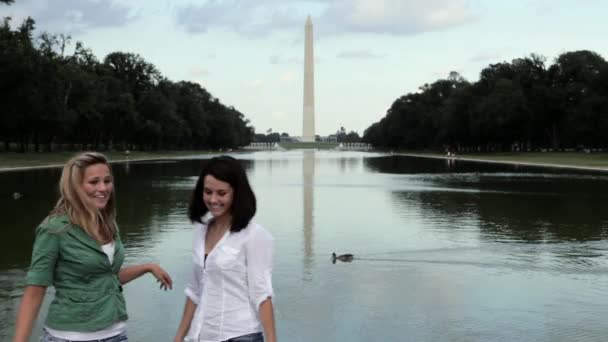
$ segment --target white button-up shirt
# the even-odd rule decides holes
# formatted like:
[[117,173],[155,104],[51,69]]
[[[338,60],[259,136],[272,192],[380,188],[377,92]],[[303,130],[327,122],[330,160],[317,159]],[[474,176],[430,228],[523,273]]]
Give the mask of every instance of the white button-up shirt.
[[263,331],[259,317],[260,303],[274,295],[271,280],[273,256],[273,238],[263,227],[251,222],[247,227],[236,233],[228,231],[220,240],[209,254],[205,262],[205,240],[208,224],[195,223],[193,250],[193,274],[185,290],[186,294],[197,306],[185,341],[196,341],[211,342],[224,341],[235,337]]

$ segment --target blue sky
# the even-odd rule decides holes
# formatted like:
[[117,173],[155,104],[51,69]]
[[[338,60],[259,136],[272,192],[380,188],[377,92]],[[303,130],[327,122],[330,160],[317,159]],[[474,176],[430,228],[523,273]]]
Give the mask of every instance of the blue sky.
[[401,95],[417,91],[419,86],[446,77],[450,71],[456,71],[469,80],[476,81],[481,70],[488,65],[535,53],[545,56],[549,64],[562,52],[587,49],[608,57],[608,27],[604,18],[608,10],[608,1],[598,0],[356,0],[144,0],[16,0],[12,6],[0,5],[0,17],[13,16],[13,26],[29,15],[36,19],[38,30],[72,35],[74,41],[80,40],[100,58],[113,51],[137,52],[173,81],[187,80],[199,83],[225,104],[233,106],[245,114],[259,133],[272,130],[301,136],[303,79],[303,39],[306,16],[312,15],[315,34],[315,85],[317,134],[327,135],[342,127],[362,134],[364,129],[382,118],[393,101]]

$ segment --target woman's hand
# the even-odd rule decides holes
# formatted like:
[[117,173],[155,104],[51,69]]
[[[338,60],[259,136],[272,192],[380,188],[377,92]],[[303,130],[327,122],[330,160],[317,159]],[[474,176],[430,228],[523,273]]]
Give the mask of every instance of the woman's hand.
[[160,288],[165,290],[172,289],[172,280],[168,273],[162,268],[157,264],[151,263],[143,264],[132,266],[125,267],[121,269],[118,275],[121,284],[126,284],[133,280],[138,278],[147,273],[152,273],[157,280],[160,284]]
[[160,288],[166,291],[168,289],[172,289],[172,280],[169,274],[162,268],[157,264],[150,264],[150,268],[149,272],[152,273],[160,284]]

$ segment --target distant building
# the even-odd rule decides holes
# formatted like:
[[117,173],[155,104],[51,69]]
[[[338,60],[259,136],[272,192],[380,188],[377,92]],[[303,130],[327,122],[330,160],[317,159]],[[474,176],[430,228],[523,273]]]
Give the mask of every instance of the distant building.
[[333,134],[332,135],[326,136],[325,137],[321,136],[319,138],[319,142],[337,143],[337,135]]

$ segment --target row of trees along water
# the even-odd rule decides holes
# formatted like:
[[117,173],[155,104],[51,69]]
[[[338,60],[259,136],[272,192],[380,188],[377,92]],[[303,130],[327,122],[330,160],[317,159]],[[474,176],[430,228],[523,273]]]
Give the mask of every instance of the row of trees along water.
[[76,42],[73,51],[68,53],[71,41],[69,36],[44,33],[34,39],[34,19],[28,18],[16,29],[11,29],[10,18],[5,18],[0,29],[0,138],[5,150],[15,149],[24,152],[32,148],[37,151],[61,148],[124,149],[154,150],[159,149],[199,149],[232,148],[249,144],[253,136],[253,129],[244,115],[234,108],[225,106],[197,83],[187,82],[173,82],[164,77],[156,67],[137,54],[121,52],[110,53],[101,62],[81,42]]
[[548,68],[544,57],[533,54],[528,57],[515,59],[511,63],[505,62],[490,65],[481,71],[479,80],[472,84],[453,71],[447,79],[441,79],[421,87],[418,92],[405,95],[394,101],[384,118],[370,126],[364,133],[363,140],[377,147],[396,149],[450,149],[454,151],[522,151],[545,149],[562,150],[608,148],[608,68],[608,64],[599,54],[589,51],[563,52]]

